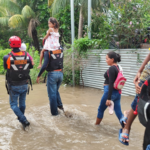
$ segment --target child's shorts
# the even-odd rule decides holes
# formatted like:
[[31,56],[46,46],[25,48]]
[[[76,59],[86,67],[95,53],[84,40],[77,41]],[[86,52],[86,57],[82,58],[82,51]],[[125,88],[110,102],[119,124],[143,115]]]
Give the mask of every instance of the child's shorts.
[[[135,112],[136,108],[139,94],[136,94],[136,95],[132,103],[131,102],[131,107]],[[140,80],[139,86],[141,87],[144,82],[145,81]]]

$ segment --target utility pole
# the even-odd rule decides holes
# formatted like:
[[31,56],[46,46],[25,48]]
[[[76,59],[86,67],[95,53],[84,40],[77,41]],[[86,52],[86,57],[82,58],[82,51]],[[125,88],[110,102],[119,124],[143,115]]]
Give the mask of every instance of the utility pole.
[[75,81],[74,68],[74,48],[73,47],[75,35],[75,31],[73,30],[75,30],[74,25],[75,21],[74,23],[74,0],[70,0],[71,10],[71,31],[72,45],[72,52],[73,50],[72,55],[72,74],[73,86],[75,86]]
[[91,39],[91,26],[90,28],[91,22],[91,1],[93,0],[88,0],[88,31],[89,29],[88,34],[88,38]]

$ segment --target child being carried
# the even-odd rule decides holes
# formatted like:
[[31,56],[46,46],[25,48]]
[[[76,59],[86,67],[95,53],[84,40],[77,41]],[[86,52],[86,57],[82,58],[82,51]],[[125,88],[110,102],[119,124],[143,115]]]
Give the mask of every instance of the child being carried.
[[43,40],[45,41],[44,46],[40,54],[40,63],[38,67],[39,68],[41,68],[42,64],[42,60],[44,55],[44,52],[45,50],[52,51],[60,49],[60,45],[59,40],[60,35],[58,31],[59,29],[59,24],[57,20],[55,18],[51,17],[50,17],[48,21],[49,30],[48,30],[46,35]]

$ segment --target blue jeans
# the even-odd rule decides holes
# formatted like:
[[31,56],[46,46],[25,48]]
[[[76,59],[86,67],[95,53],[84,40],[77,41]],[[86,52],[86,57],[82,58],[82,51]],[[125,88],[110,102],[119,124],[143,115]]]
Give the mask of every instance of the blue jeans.
[[148,145],[146,149],[146,150],[150,150],[150,145]]
[[[136,94],[136,95],[132,103],[131,102],[131,107],[135,112],[136,108],[139,94]],[[145,81],[141,81],[141,79],[139,84],[140,88],[144,82]]]
[[53,72],[48,72],[47,83],[47,90],[49,98],[50,106],[51,110],[51,114],[54,115],[58,115],[58,111],[57,108],[58,106],[62,106],[62,102],[60,96],[59,91],[58,91],[60,86],[63,79],[63,73],[59,71],[51,71]]
[[[115,113],[119,120],[123,117],[122,110],[121,112],[121,107],[120,103],[121,95],[118,90],[115,89],[114,88],[111,96],[111,99],[114,103],[114,109]],[[106,104],[107,99],[109,90],[109,86],[107,85],[105,85],[104,88],[104,93],[101,99],[100,105],[99,105],[97,118],[102,119],[103,117],[104,112],[107,107]]]
[[[25,85],[17,86],[10,86],[10,93],[9,100],[11,108],[17,116],[19,121],[22,123],[24,123],[26,121],[26,117],[24,116],[26,105],[25,106],[26,95],[28,87],[28,86],[26,83]],[[18,98],[19,100],[19,108],[18,105]]]

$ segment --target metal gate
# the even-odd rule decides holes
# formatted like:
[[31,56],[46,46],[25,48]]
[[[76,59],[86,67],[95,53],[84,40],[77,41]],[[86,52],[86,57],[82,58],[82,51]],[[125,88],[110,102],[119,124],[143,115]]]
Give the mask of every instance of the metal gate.
[[[84,68],[82,72],[82,77],[84,82],[84,86],[92,87],[94,88],[103,89],[104,79],[104,75],[105,71],[110,67],[106,64],[105,60],[106,54],[111,51],[113,50],[111,49],[107,50],[91,50],[90,54],[88,55],[88,59],[83,59],[82,61],[84,64]],[[115,52],[120,54],[121,56],[121,61],[119,64],[122,66],[124,75],[127,79],[127,81],[122,91],[122,94],[129,95],[135,95],[135,87],[133,83],[134,77],[135,77],[137,72],[146,56],[148,55],[149,51],[148,49],[140,49],[134,50],[136,49],[122,49],[120,50],[116,50]],[[82,85],[82,80],[80,75],[80,85]]]

